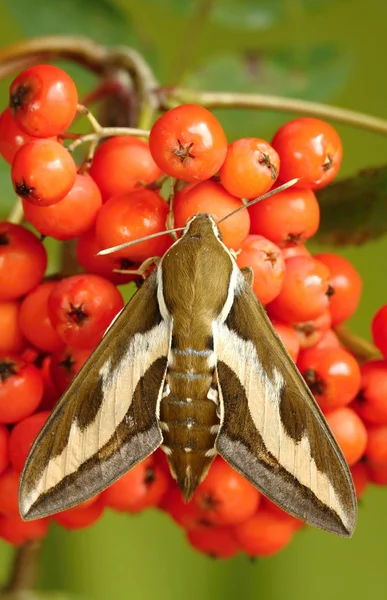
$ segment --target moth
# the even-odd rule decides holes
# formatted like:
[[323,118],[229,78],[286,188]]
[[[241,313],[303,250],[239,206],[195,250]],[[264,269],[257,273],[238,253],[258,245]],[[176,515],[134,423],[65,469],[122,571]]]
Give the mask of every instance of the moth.
[[207,214],[197,214],[189,220],[181,237],[174,243],[113,323],[96,349],[62,397],[31,448],[21,479],[19,501],[21,515],[24,520],[37,519],[69,508],[100,492],[159,447],[165,451],[172,474],[187,502],[206,475],[213,459],[218,454],[269,498],[287,512],[315,526],[342,536],[352,536],[356,521],[357,504],[349,468],[316,402],[278,337],[252,289],[250,272],[239,269],[232,254],[223,243],[216,222]]

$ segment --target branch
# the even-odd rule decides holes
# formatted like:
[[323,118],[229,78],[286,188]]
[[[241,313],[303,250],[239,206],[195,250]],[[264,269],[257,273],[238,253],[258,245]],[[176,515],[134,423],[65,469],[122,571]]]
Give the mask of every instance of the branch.
[[17,548],[15,556],[12,570],[9,581],[5,589],[6,592],[11,593],[33,589],[36,583],[38,572],[38,559],[41,546],[41,542],[31,541]]
[[181,88],[170,89],[162,89],[158,91],[161,105],[165,110],[182,103],[196,103],[208,108],[239,108],[272,110],[313,116],[318,118],[331,120],[387,135],[387,120],[362,113],[310,101],[298,99],[258,94],[223,92],[200,91]]
[[377,348],[373,344],[354,334],[344,326],[341,325],[335,328],[335,332],[343,346],[353,354],[357,360],[361,363],[371,360],[377,360],[383,357]]

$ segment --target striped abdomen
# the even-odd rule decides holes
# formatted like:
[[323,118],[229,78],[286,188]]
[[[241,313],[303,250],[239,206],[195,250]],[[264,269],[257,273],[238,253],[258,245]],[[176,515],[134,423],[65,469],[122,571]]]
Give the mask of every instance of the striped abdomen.
[[215,363],[215,356],[213,350],[209,349],[196,350],[190,347],[179,349],[172,347],[167,371],[166,384],[160,406],[160,420],[159,424],[164,436],[163,448],[167,456],[171,471],[177,482],[185,499],[189,500],[200,482],[205,476],[216,453],[214,445],[219,428],[218,403],[217,390],[214,379]]

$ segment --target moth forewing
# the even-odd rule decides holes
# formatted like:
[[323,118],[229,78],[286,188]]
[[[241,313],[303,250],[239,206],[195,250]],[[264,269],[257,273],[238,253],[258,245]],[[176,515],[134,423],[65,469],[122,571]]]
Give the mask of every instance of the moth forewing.
[[91,497],[107,487],[137,463],[156,449],[162,442],[162,435],[156,416],[164,384],[171,334],[170,323],[161,317],[158,306],[156,273],[152,273],[108,330],[101,342],[77,375],[57,405],[32,447],[22,473],[19,491],[19,504],[21,516],[26,520],[40,518],[69,508]]
[[243,276],[239,273],[233,304],[227,319],[218,326],[216,349],[217,353],[217,373],[222,414],[222,420],[216,448],[221,456],[267,496],[286,511],[311,524],[342,536],[351,536],[356,522],[357,504],[351,474],[344,458],[318,406],[301,376],[279,339],[257,298]]

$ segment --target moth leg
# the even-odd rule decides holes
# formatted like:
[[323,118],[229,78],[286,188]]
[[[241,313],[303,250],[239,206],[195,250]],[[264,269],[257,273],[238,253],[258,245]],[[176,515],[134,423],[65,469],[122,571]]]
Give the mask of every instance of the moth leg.
[[254,275],[253,271],[251,267],[244,267],[240,269],[243,276],[247,283],[248,283],[252,288],[254,280]]
[[149,269],[153,264],[157,265],[160,261],[160,257],[151,257],[147,259],[136,269],[115,269],[112,271],[116,273],[127,274],[131,274],[138,275],[144,279],[147,277]]

